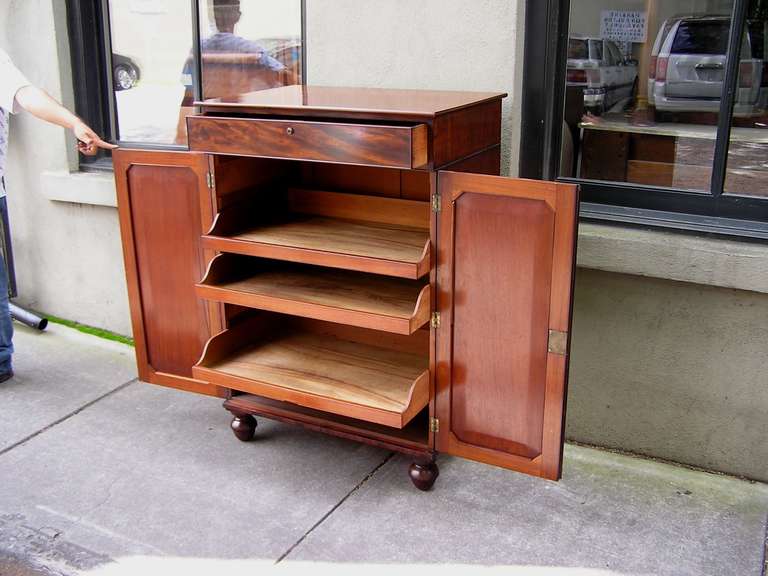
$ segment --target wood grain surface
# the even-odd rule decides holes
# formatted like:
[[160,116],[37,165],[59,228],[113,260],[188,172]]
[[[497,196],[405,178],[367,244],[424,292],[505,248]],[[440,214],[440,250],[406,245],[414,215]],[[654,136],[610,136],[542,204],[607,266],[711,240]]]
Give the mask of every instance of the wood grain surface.
[[206,341],[221,325],[218,308],[197,297],[194,286],[207,266],[207,257],[200,243],[200,233],[210,226],[212,218],[212,198],[205,182],[208,161],[205,155],[173,152],[119,149],[113,155],[117,194],[128,291],[139,376],[144,381],[217,396],[223,395],[223,390],[204,381],[192,379],[192,367],[199,357]]
[[437,336],[437,412],[441,423],[437,441],[438,450],[554,479],[559,478],[562,449],[562,421],[567,375],[567,356],[548,352],[548,330],[569,332],[576,222],[577,191],[574,186],[472,174],[442,172],[438,175],[443,207],[440,222],[437,310],[442,314]]
[[429,383],[428,360],[423,356],[297,330],[285,330],[275,334],[263,334],[250,344],[243,346],[243,337],[251,331],[247,326],[228,330],[214,337],[207,347],[206,353],[194,370],[196,376],[235,389],[307,407],[397,428],[403,428],[429,401]]
[[277,262],[229,254],[220,254],[211,263],[205,278],[197,287],[198,295],[203,298],[265,310],[411,335],[429,320],[430,308],[430,286],[423,282],[319,267]]
[[367,222],[349,221],[320,217],[296,215],[282,221],[261,225],[230,236],[216,236],[216,229],[204,237],[204,243],[209,247],[220,251],[306,263],[417,279],[429,271],[429,233],[424,230]]
[[296,213],[317,215],[349,220],[367,221],[428,230],[430,218],[430,202],[396,198],[389,198],[294,188],[290,188],[287,193],[289,210]]
[[289,86],[213,99],[198,103],[204,112],[271,114],[311,117],[333,117],[400,120],[413,119],[428,120],[442,114],[467,108],[506,97],[507,93],[423,90],[415,90],[301,85]]
[[300,120],[289,120],[187,116],[189,146],[191,150],[211,153],[367,165],[410,169],[424,167],[428,162],[428,128],[425,124],[405,125],[352,124],[337,122],[316,122]]

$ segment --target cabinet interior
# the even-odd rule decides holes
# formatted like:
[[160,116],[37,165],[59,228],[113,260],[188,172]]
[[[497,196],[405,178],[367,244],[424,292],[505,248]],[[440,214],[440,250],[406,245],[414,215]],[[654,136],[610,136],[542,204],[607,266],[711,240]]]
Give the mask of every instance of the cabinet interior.
[[215,156],[214,161],[216,218],[202,245],[217,252],[196,288],[199,297],[225,306],[228,329],[212,338],[193,372],[196,377],[256,397],[378,425],[401,432],[429,407],[431,380],[429,323],[432,307],[430,219],[431,182],[428,174],[402,170],[251,158]]

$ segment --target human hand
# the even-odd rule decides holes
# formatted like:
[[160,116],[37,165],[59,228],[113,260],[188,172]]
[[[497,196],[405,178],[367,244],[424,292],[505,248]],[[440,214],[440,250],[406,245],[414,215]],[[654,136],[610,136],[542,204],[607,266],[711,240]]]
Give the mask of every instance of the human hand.
[[104,141],[88,126],[84,122],[79,122],[73,126],[72,130],[78,141],[77,145],[78,151],[87,156],[93,156],[97,154],[99,149],[104,149],[109,150],[117,148],[117,146]]

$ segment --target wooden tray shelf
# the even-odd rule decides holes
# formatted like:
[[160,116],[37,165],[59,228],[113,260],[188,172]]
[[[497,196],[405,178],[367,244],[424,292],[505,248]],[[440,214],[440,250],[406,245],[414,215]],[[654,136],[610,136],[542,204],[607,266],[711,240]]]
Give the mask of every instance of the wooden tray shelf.
[[[288,210],[264,219],[265,206],[256,204],[235,205],[219,213],[210,231],[202,237],[204,246],[217,251],[331,267],[413,279],[420,278],[430,271],[429,206],[427,202],[305,190],[288,190]],[[261,214],[261,221],[254,224],[254,214]]]
[[200,298],[236,305],[408,335],[419,329],[429,320],[431,299],[429,284],[411,280],[266,260],[230,254],[219,254],[211,263],[205,277],[196,288]]
[[209,340],[201,359],[192,371],[196,378],[230,388],[339,415],[401,429],[426,406],[429,400],[429,381],[428,358],[421,355],[331,336],[294,327],[275,331],[275,326],[258,317],[223,332]]

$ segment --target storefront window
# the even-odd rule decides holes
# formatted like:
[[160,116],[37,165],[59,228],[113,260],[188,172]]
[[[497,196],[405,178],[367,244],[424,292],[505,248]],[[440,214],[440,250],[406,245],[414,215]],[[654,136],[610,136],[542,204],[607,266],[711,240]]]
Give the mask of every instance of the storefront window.
[[762,10],[756,2],[748,16],[743,39],[739,63],[739,76],[732,117],[724,194],[731,194],[768,197],[768,67],[765,58],[768,53],[768,3]]
[[723,92],[733,0],[572,0],[568,49],[564,133],[560,175],[598,181],[621,182],[710,193],[721,97]]
[[[302,83],[302,0],[121,0],[108,0],[112,54],[112,82],[114,89],[115,139],[124,142],[159,145],[187,145],[186,116],[193,112],[199,83],[203,98],[233,96],[252,91]],[[193,45],[195,16],[200,20],[200,79],[196,72],[196,52]]]
[[176,142],[179,111],[186,90],[180,79],[184,65],[190,53],[193,35],[191,2],[175,0],[109,0],[109,13],[111,26],[113,82],[116,108],[117,133],[115,137],[121,141],[171,144]]

